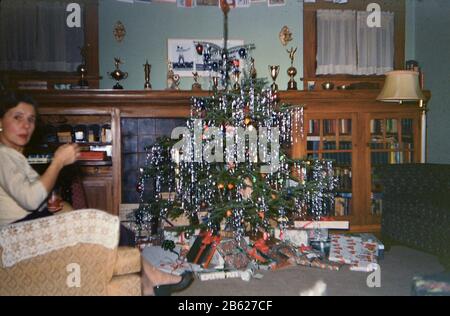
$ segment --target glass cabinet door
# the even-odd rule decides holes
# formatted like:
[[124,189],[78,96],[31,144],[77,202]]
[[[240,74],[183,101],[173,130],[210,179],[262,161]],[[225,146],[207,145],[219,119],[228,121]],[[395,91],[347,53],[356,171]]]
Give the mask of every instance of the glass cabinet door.
[[337,178],[337,193],[334,204],[329,211],[331,216],[348,216],[352,215],[353,202],[352,177],[352,161],[353,145],[352,122],[351,118],[338,118],[333,118],[307,119],[307,138],[306,151],[308,158],[317,159],[328,159],[333,161],[334,169],[334,174]]
[[413,118],[395,117],[385,117],[381,118],[374,118],[370,119],[370,141],[369,143],[372,172],[371,197],[371,215],[381,216],[382,210],[382,190],[381,185],[374,171],[378,165],[389,164],[400,164],[417,162],[415,153],[417,145],[415,142],[415,131],[417,127]]

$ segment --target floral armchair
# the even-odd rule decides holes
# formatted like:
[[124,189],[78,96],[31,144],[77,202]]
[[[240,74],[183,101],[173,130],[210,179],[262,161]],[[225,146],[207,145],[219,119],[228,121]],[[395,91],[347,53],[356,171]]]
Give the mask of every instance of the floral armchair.
[[0,229],[0,295],[141,295],[141,280],[140,275],[141,265],[139,249],[126,247],[118,247],[119,233],[119,218],[101,211],[92,209],[85,209],[30,221],[12,224]]

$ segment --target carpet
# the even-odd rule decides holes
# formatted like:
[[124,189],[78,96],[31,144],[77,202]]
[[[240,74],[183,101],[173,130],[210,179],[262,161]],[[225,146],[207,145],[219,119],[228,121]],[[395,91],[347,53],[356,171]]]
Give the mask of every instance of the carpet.
[[349,266],[343,266],[340,271],[332,271],[296,266],[273,271],[257,271],[264,276],[261,280],[254,278],[247,282],[240,279],[232,279],[205,281],[196,279],[189,288],[173,295],[182,296],[297,296],[301,292],[311,289],[319,280],[323,280],[327,285],[326,295],[333,296],[406,296],[411,294],[412,280],[415,275],[424,275],[438,273],[444,271],[437,258],[431,255],[415,250],[401,246],[393,246],[390,250],[385,252],[385,258],[380,261],[381,270],[380,277],[380,287],[371,288],[367,286],[367,278],[371,273],[349,271]]

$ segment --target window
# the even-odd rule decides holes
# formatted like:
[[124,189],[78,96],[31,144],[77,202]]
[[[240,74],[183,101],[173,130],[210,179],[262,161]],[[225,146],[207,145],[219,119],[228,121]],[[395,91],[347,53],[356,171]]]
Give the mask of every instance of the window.
[[[367,12],[367,6],[374,0],[349,0],[344,4],[331,3],[325,0],[316,0],[315,3],[304,3],[303,12],[304,16],[303,20],[304,44],[303,64],[304,72],[303,76],[305,89],[309,88],[307,83],[315,83],[315,87],[320,87],[320,83],[327,81],[333,81],[336,85],[365,83],[363,84],[378,86],[382,83],[384,77],[379,75],[385,72],[382,68],[391,69],[386,60],[393,60],[392,69],[403,69],[405,57],[405,0],[379,0],[375,2],[381,6],[381,11],[385,12],[382,19],[389,19],[393,26],[389,31],[377,31],[376,35],[367,35],[364,29],[360,27],[358,32],[358,11],[360,21],[364,20],[363,12]],[[331,71],[327,69],[319,68],[319,54],[318,13],[321,10],[341,10],[355,12],[353,18],[346,17],[354,28],[351,34],[344,39],[339,38],[340,42],[350,43],[352,38],[352,46],[353,53],[346,53],[345,58],[353,57],[354,63],[348,64],[348,59],[344,59],[345,63],[336,65],[341,65],[345,69],[351,64],[350,71],[343,71],[338,67],[337,71]],[[392,45],[393,57],[385,50],[387,39],[392,32]],[[331,47],[334,45],[330,40],[326,44],[330,52],[335,54],[339,51]],[[375,44],[377,48],[377,54],[372,47],[371,38],[375,38]],[[367,55],[366,51],[370,50],[371,54]],[[339,36],[343,36],[343,32],[339,32]],[[362,38],[359,42],[358,47],[358,38]]]
[[393,70],[394,56],[394,13],[386,12],[381,12],[381,27],[368,27],[367,22],[370,13],[365,11],[345,10],[317,10],[317,64],[316,75],[337,74],[366,75],[381,75],[389,71]]

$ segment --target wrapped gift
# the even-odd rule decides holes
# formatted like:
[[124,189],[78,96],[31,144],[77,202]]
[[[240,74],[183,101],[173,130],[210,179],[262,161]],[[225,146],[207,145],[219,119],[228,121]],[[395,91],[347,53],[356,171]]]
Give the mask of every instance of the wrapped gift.
[[325,219],[327,220],[313,221],[294,221],[294,226],[295,228],[304,229],[343,229],[345,230],[349,229],[349,221],[339,221],[331,220]]
[[377,238],[372,234],[368,233],[362,233],[358,235],[362,238],[363,242],[375,243],[377,244],[376,255],[378,260],[383,259],[384,257],[384,250],[385,248],[383,243]]
[[196,270],[197,268],[193,265],[185,261],[183,257],[179,255],[182,249],[178,245],[171,251],[165,250],[159,246],[148,245],[143,248],[141,255],[147,261],[160,270],[169,273],[179,275],[186,271]]
[[247,249],[246,241],[242,238],[239,242],[234,239],[227,239],[221,240],[217,246],[217,250],[221,255],[225,262],[225,267],[229,269],[234,269],[239,270],[247,268],[250,262],[250,260],[246,254],[244,249]]
[[311,247],[301,247],[298,255],[295,262],[299,265],[335,271],[339,270],[342,264],[331,261],[325,258],[324,253],[314,249]]
[[450,273],[446,272],[440,274],[428,276],[416,276],[413,278],[412,295],[415,296],[450,296]]
[[377,262],[376,258],[376,254],[377,244],[369,242],[363,242],[362,238],[360,237],[344,235],[331,235],[331,242],[329,256],[329,260],[336,262],[353,265],[358,265],[360,262],[375,263]]
[[210,231],[204,232],[199,234],[190,249],[186,257],[188,261],[193,263],[198,264],[205,268],[207,268],[213,257],[216,251],[216,247],[220,242],[220,236],[215,236]]
[[301,245],[308,246],[309,244],[309,236],[308,238],[309,233],[305,230],[297,229],[287,229],[283,230],[283,231],[278,228],[275,228],[275,237],[281,240],[290,242],[294,245],[298,247],[303,246]]

